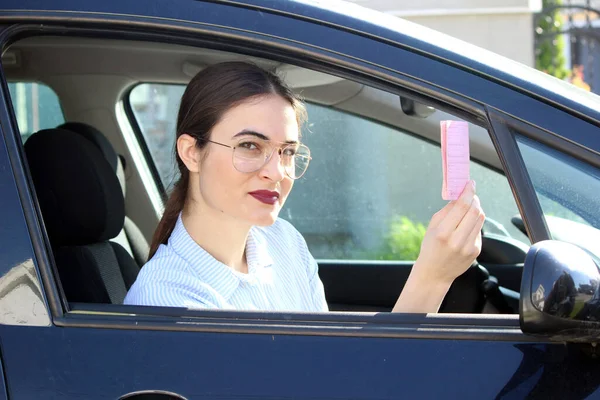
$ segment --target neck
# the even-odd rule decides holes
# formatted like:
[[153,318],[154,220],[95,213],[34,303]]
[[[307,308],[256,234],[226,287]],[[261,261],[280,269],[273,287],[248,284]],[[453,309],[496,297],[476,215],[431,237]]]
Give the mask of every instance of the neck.
[[182,214],[182,219],[186,229],[194,241],[217,260],[239,272],[247,273],[248,271],[245,253],[246,242],[249,233],[250,227],[220,213],[216,213],[208,207],[202,207],[196,202],[188,202],[184,208]]

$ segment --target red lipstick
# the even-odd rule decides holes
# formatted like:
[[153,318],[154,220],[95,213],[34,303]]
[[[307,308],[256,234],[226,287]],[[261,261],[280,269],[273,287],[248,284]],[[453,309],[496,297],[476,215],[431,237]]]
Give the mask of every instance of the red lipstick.
[[279,193],[275,191],[263,190],[257,190],[259,191],[255,191],[248,193],[252,196],[259,201],[265,204],[273,205],[274,204],[278,201],[279,197]]

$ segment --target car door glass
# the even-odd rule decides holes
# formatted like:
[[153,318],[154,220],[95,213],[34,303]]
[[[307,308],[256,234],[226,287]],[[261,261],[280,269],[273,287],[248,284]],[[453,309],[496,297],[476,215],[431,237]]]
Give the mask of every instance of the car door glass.
[[600,196],[600,171],[593,167],[565,154],[522,136],[517,135],[517,142],[530,177],[533,184],[545,217],[547,225],[553,239],[565,241],[577,244],[600,258]]
[[[307,104],[308,123],[303,132],[303,141],[310,147],[313,160],[304,178],[298,181],[280,216],[288,220],[303,234],[314,257],[318,259],[415,260],[419,252],[421,242],[431,216],[448,202],[441,199],[442,169],[440,146],[410,133],[326,106]],[[528,238],[512,225],[510,220],[518,211],[506,177],[490,168],[471,161],[471,176],[477,183],[477,190],[488,219],[485,230],[514,237],[528,244]],[[427,122],[423,119],[422,124],[433,124],[439,132],[439,121]]]
[[53,128],[65,122],[64,117],[57,94],[49,87],[41,83],[33,82],[11,82],[8,85],[19,129],[23,142],[25,142],[30,135],[40,130],[45,129]]

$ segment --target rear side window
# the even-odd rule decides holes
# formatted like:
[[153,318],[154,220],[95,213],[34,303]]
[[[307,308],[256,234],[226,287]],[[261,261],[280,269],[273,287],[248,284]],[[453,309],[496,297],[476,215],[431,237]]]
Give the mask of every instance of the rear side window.
[[142,134],[153,162],[157,169],[164,188],[169,190],[178,178],[178,172],[175,166],[174,154],[176,121],[180,101],[185,89],[185,85],[161,84],[148,84],[137,85],[131,92],[129,98],[129,104]]
[[33,82],[11,82],[9,85],[10,94],[17,120],[19,130],[23,140],[26,141],[31,135],[39,130],[53,128],[65,122],[59,99],[56,93],[49,87],[41,83]]

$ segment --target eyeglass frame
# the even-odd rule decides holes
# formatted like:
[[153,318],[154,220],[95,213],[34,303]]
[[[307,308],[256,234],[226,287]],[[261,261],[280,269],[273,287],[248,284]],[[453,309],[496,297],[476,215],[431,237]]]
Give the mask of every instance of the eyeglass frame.
[[[273,143],[286,144],[286,145],[282,147],[278,147],[274,146],[269,155],[264,162],[260,167],[253,171],[246,172],[242,171],[238,171],[244,173],[252,173],[258,171],[266,165],[271,159],[276,149],[278,149],[278,153],[281,159],[282,152],[289,146],[301,145],[305,147],[308,151],[308,161],[305,169],[303,173],[298,177],[292,177],[285,166],[284,167],[285,172],[288,177],[294,180],[300,179],[305,174],[312,159],[309,147],[299,142],[295,143],[281,142],[277,142],[269,140],[259,139],[265,142]],[[207,139],[207,143],[208,142],[232,149],[232,163],[234,167],[237,170],[237,168],[234,161],[235,153],[235,149],[239,146],[233,146]],[[244,140],[245,139],[240,139],[238,144]]]

